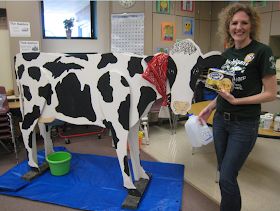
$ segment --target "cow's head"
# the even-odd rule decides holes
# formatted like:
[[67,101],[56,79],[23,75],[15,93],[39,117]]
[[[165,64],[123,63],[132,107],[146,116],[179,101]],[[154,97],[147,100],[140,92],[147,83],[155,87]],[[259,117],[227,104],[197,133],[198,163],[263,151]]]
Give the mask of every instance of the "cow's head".
[[191,107],[191,103],[193,95],[193,92],[189,85],[189,82],[191,78],[191,70],[196,65],[197,59],[201,54],[200,48],[190,39],[186,39],[176,43],[174,45],[170,52],[170,60],[173,60],[176,65],[176,69],[177,73],[175,78],[171,77],[173,72],[172,68],[168,68],[168,77],[171,90],[171,103],[170,105],[173,112],[177,114],[185,115]]
[[[221,60],[220,52],[215,51],[202,55],[199,46],[194,43],[191,39],[187,39],[179,42],[175,43],[173,47],[170,51],[169,65],[167,74],[171,90],[171,108],[174,113],[177,114],[185,115],[191,107],[193,93],[197,79],[201,74],[203,68],[218,67],[220,66]],[[176,66],[173,69],[172,66]]]

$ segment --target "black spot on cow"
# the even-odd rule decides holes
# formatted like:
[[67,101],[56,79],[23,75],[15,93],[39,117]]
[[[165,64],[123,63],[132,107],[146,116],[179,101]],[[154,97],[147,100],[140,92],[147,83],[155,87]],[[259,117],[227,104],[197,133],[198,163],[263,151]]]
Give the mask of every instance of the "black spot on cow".
[[84,87],[82,91],[81,88],[82,90],[81,84],[77,77],[74,73],[70,73],[60,82],[55,87],[59,103],[55,110],[67,116],[75,118],[80,117],[84,117],[93,122],[97,121],[96,120],[96,115],[92,107],[90,88],[87,84]]
[[48,105],[52,104],[51,103],[51,99],[53,92],[51,89],[51,85],[49,84],[48,84],[43,87],[39,87],[39,96],[40,96],[46,99]]
[[167,78],[169,82],[170,87],[171,89],[175,81],[177,74],[177,67],[174,61],[171,57],[168,57],[167,75]]
[[[14,63],[12,64],[16,64],[16,56],[14,56]],[[15,69],[13,70],[15,70],[15,74],[16,80],[18,78],[17,74]]]
[[104,101],[108,103],[113,101],[113,89],[110,85],[110,77],[109,72],[108,72],[104,74],[99,78],[98,82],[97,87],[101,94]]
[[140,92],[141,92],[139,101],[137,107],[139,115],[140,118],[149,104],[150,103],[156,100],[156,96],[157,96],[155,91],[150,87],[143,86],[140,88]]
[[32,137],[33,133],[32,131],[29,135],[28,140],[28,145],[31,149],[33,145],[32,144]]
[[125,100],[120,103],[120,106],[118,110],[118,114],[119,118],[118,118],[120,123],[125,130],[129,130],[129,118],[130,102],[130,94],[128,94]]
[[83,60],[88,61],[88,57],[87,54],[81,53],[69,53],[69,56],[65,56],[68,57],[73,57],[78,58]]
[[117,138],[116,132],[111,122],[109,121],[103,120],[103,124],[104,124],[106,128],[111,130],[112,137],[114,142],[115,149],[117,149],[117,145],[119,141],[118,136]]
[[25,99],[27,99],[29,102],[32,98],[32,96],[30,92],[30,88],[27,86],[23,85],[23,92]]
[[111,53],[107,53],[105,54],[101,54],[101,59],[98,65],[97,66],[98,69],[101,69],[105,67],[109,64],[112,64],[117,63],[117,57],[116,57]]
[[128,160],[127,156],[124,156],[123,162],[124,166],[124,171],[129,177],[130,175]]
[[129,85],[126,79],[122,76],[121,77],[121,84],[122,82],[123,86],[128,87]]
[[29,129],[34,122],[34,121],[40,117],[40,110],[39,106],[35,105],[34,104],[33,109],[31,113],[27,113],[24,117],[23,123],[22,125],[22,129],[26,129],[25,130]]
[[23,64],[19,66],[18,67],[17,74],[18,76],[19,81],[22,77],[23,73],[25,69],[24,65]]
[[41,53],[22,53],[23,59],[27,61],[31,61],[32,60],[37,59],[40,54]]
[[50,62],[48,62],[42,66],[51,72],[53,77],[56,78],[60,76],[63,72],[71,70],[80,70],[84,69],[84,67],[78,64],[72,63],[63,63],[60,61],[58,61],[62,58],[60,57],[55,60],[56,61]]
[[203,76],[202,75],[206,76],[209,68],[219,68],[225,63],[225,59],[223,56],[219,55],[213,55],[203,59],[203,58],[199,56],[197,60],[197,62],[194,66],[191,71],[191,79],[189,83],[190,86],[193,91],[195,91],[196,85],[196,83],[199,77]]
[[28,69],[28,73],[31,78],[38,81],[40,80],[41,74],[40,68],[38,67],[32,66],[34,67],[29,67]]
[[146,63],[150,62],[153,58],[155,56],[148,56],[144,58],[144,60]]
[[141,64],[142,58],[136,57],[131,57],[130,61],[128,61],[128,68],[127,68],[131,77],[132,77],[136,74],[142,74],[143,72],[143,66]]

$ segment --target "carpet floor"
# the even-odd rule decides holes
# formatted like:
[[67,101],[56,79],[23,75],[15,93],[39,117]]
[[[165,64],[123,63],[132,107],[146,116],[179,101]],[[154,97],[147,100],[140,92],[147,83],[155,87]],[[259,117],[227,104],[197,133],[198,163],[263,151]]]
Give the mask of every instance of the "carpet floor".
[[[98,139],[97,136],[92,136],[76,138],[71,139],[71,144],[65,144],[64,139],[56,138],[54,140],[54,146],[64,146],[72,152],[80,153],[101,155],[116,156],[116,152],[112,146],[111,137],[107,135],[103,135],[101,139]],[[219,211],[219,205],[210,199],[186,181],[185,180],[184,184],[182,200],[182,204],[181,211]],[[29,200],[16,197],[12,197],[3,195],[0,195],[0,211],[27,211],[34,210],[47,211],[51,210],[53,211],[57,211],[76,210],[69,208],[56,205],[34,201]],[[6,153],[0,145],[0,176],[4,173],[15,165],[16,165],[15,155],[12,153]],[[26,152],[22,144],[19,144],[19,161],[26,159]],[[140,157],[141,155],[141,160],[156,161],[154,158],[142,151]],[[38,149],[42,149],[43,145],[42,141],[38,140]]]

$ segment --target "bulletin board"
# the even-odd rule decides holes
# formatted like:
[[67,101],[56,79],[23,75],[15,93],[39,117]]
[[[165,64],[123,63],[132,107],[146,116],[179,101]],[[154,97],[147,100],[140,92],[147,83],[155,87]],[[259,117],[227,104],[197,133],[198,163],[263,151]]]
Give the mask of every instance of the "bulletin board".
[[111,52],[120,53],[127,52],[142,55],[144,54],[144,13],[129,13],[127,14],[112,14],[111,17]]

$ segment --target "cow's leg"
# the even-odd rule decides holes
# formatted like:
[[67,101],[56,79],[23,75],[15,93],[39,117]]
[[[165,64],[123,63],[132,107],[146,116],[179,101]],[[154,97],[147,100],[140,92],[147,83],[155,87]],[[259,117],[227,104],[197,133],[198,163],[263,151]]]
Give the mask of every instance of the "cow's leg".
[[[37,157],[36,136],[34,129],[37,124],[43,108],[46,101],[40,101],[40,99],[39,98],[36,102],[39,104],[33,106],[31,111],[30,107],[28,112],[25,111],[23,118],[23,121],[21,125],[20,124],[21,128],[22,135],[26,150],[27,150],[28,154],[28,163],[30,167],[32,167],[39,168],[38,163]],[[26,104],[25,108],[29,108]]]
[[127,142],[130,126],[129,118],[130,120],[130,105],[131,107],[130,96],[131,94],[129,84],[123,76],[116,72],[109,72],[111,73],[106,73],[102,76],[100,78],[98,82],[98,89],[100,92],[102,97],[100,100],[100,104],[103,113],[105,117],[104,123],[107,128],[111,129],[114,145],[116,149],[117,155],[123,178],[123,183],[125,188],[127,188],[129,195],[132,195],[140,197],[141,193],[137,190],[134,184],[133,184],[128,162],[127,149]]
[[131,172],[129,168],[128,158],[127,153],[127,145],[128,131],[126,132],[122,130],[120,130],[120,131],[113,129],[117,127],[112,126],[115,124],[112,124],[110,128],[112,132],[113,142],[114,140],[114,146],[115,146],[118,159],[122,174],[123,180],[123,184],[126,189],[127,189],[129,194],[132,195],[137,196],[141,196],[140,192],[138,191],[132,181]]
[[131,161],[132,161],[133,172],[135,180],[139,180],[140,178],[149,179],[149,177],[146,173],[141,165],[140,160],[140,153],[138,139],[138,134],[140,123],[140,119],[131,129],[130,127],[128,143],[129,144]]
[[39,128],[41,136],[42,136],[44,140],[45,156],[48,157],[46,156],[54,152],[53,147],[53,143],[51,139],[51,127],[47,125],[44,123],[38,123]]
[[38,168],[37,150],[36,141],[36,135],[34,131],[34,127],[27,129],[29,130],[23,129],[23,123],[20,123],[20,127],[22,134],[24,144],[28,154],[28,165],[31,167]]

